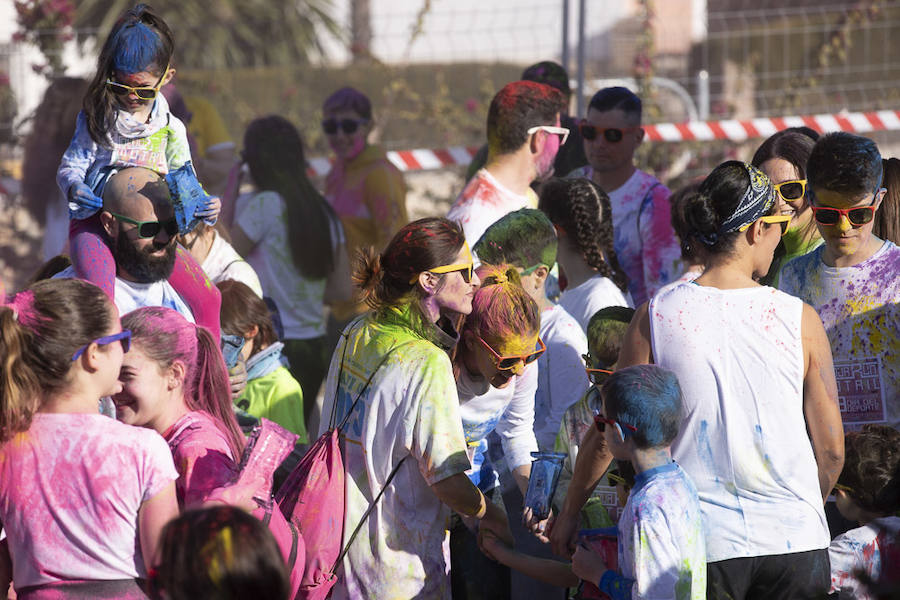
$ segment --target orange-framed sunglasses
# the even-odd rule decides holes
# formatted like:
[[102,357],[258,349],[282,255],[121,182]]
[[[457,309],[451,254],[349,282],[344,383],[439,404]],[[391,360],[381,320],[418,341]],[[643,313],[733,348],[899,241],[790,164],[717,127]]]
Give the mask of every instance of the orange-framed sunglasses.
[[590,366],[595,363],[589,352],[588,354],[583,354],[582,357],[585,363],[585,371],[590,382],[595,385],[602,385],[613,373],[613,371],[605,368],[594,368]]
[[491,353],[493,361],[496,367],[501,370],[509,370],[515,368],[521,360],[526,365],[533,362],[546,351],[546,347],[543,341],[538,337],[538,342],[539,348],[530,353],[522,355],[513,355],[503,356],[498,353],[480,336],[476,336],[485,348]]

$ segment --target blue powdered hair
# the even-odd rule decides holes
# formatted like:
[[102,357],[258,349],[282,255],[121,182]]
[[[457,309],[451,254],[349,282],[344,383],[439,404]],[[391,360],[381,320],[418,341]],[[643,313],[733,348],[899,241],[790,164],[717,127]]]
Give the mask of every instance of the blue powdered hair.
[[[211,197],[205,192],[197,178],[191,162],[189,161],[175,171],[170,172],[165,176],[179,229],[179,233],[185,234],[191,231],[201,222],[194,216],[199,208],[203,207]],[[210,222],[206,220],[208,224],[213,225],[215,221]]]
[[[637,365],[615,371],[604,385],[601,392],[605,403],[606,417],[636,427],[637,431],[632,434],[637,448],[644,449],[669,446],[678,435],[682,409],[682,392],[674,372],[655,365]],[[628,433],[627,427],[622,430]]]
[[165,69],[167,65],[159,63],[161,58],[165,53],[163,43],[159,35],[149,26],[141,22],[137,22],[122,27],[113,33],[113,67],[115,71],[124,74],[131,74],[149,70],[149,67],[154,66],[160,70]]

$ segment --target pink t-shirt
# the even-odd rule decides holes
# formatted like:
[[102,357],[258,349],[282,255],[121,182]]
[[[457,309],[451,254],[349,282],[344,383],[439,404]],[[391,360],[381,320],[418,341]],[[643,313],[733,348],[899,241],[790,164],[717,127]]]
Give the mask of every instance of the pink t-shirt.
[[211,416],[201,411],[192,411],[182,417],[163,434],[170,450],[180,477],[176,483],[176,489],[179,505],[182,509],[205,501],[212,490],[225,485],[231,481],[237,472],[237,466],[226,437],[219,429]]
[[14,559],[13,577],[17,588],[75,580],[119,580],[144,577],[146,573],[140,551],[137,523],[138,512],[143,502],[153,497],[178,476],[164,440],[154,431],[125,425],[100,414],[53,414],[37,413],[31,427],[0,447],[0,519],[8,537],[10,552]]

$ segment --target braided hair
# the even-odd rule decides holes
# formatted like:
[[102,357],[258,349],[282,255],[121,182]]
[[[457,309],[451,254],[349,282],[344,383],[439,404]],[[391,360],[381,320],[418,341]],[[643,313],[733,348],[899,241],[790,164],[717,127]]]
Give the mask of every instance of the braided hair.
[[591,180],[584,178],[574,178],[570,179],[554,178],[543,184],[540,192],[539,209],[545,213],[554,225],[566,232],[588,265],[602,275],[613,281],[624,293],[628,287],[626,277],[620,266],[613,245],[613,230],[610,200],[606,193]]

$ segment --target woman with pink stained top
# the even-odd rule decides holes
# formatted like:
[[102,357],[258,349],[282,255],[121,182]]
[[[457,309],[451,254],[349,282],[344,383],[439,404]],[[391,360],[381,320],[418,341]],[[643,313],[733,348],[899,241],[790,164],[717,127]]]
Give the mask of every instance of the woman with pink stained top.
[[49,598],[144,598],[143,581],[147,573],[144,557],[154,557],[163,525],[178,513],[174,481],[178,475],[165,442],[154,433],[125,425],[98,413],[99,398],[120,392],[119,372],[130,341],[130,331],[122,329],[116,309],[100,288],[77,279],[56,279],[39,282],[0,305],[0,356],[4,357],[0,372],[0,519],[6,535],[0,555],[0,590],[7,590],[11,574],[18,598],[30,600]]
[[[174,310],[162,307],[145,307],[124,315],[123,322],[133,333],[133,347],[128,357],[123,361],[119,378],[123,390],[113,396],[118,420],[125,423],[156,430],[169,445],[179,476],[176,486],[179,507],[186,509],[207,502],[216,490],[232,483],[236,478],[245,443],[233,411],[227,370],[217,343],[207,329],[192,324]],[[292,553],[292,531],[280,511],[274,509],[270,516],[269,527],[279,544],[286,560]],[[292,573],[292,583],[299,583],[299,574]],[[254,510],[253,515],[262,518],[263,512]]]

